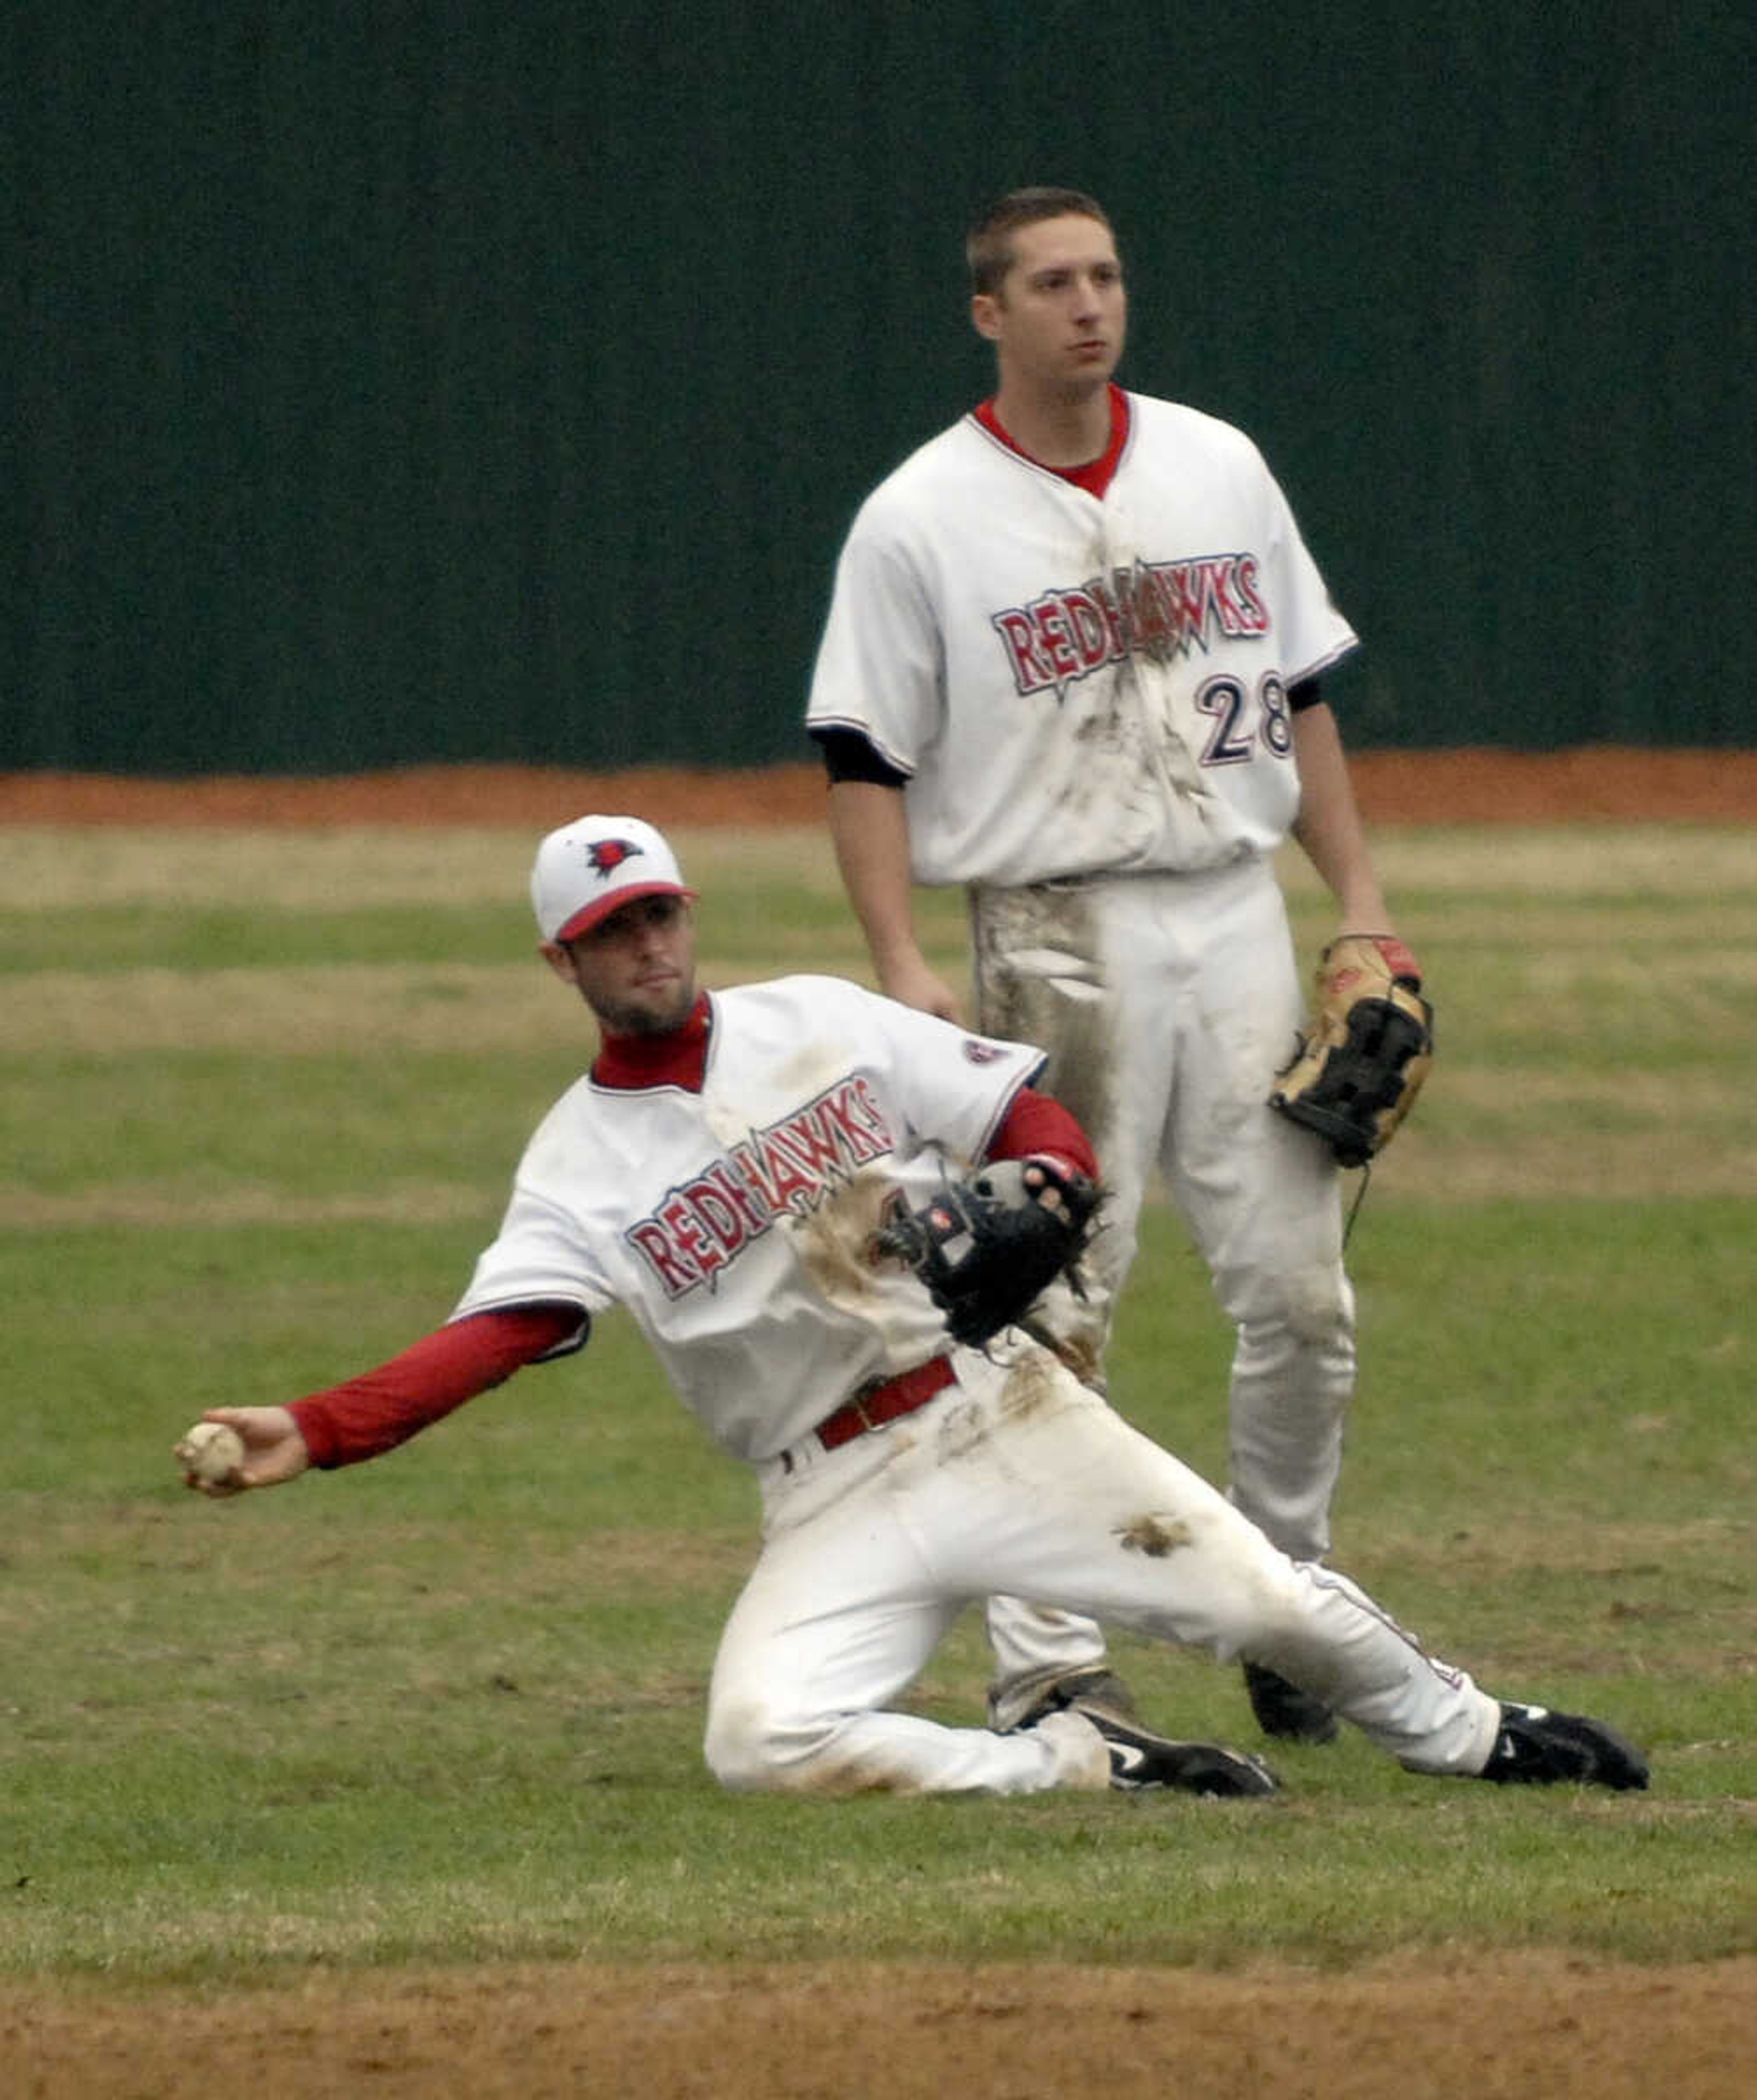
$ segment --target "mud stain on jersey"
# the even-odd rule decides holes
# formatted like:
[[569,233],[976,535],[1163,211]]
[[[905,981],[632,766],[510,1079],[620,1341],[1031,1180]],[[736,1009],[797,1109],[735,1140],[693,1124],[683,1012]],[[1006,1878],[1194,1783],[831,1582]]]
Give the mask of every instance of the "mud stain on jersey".
[[874,1269],[869,1245],[879,1226],[893,1185],[884,1173],[867,1169],[859,1172],[805,1215],[792,1215],[784,1220],[784,1228],[793,1240],[801,1264],[826,1300],[864,1319],[876,1319],[896,1286],[894,1273]]
[[1075,765],[1060,791],[1055,820],[1076,836],[1102,841],[1111,865],[1128,865],[1163,826],[1164,802],[1172,800],[1198,814],[1213,799],[1184,729],[1179,727],[1181,679],[1176,670],[1137,653],[1117,668],[1114,678],[1093,695],[1091,711],[1071,725]]
[[1115,1528],[1115,1533],[1125,1552],[1138,1552],[1150,1559],[1163,1559],[1194,1543],[1193,1529],[1186,1520],[1142,1514]]
[[857,1052],[853,1045],[816,1039],[799,1048],[790,1058],[781,1061],[772,1074],[765,1074],[766,1086],[779,1099],[806,1098],[834,1083],[857,1062]]

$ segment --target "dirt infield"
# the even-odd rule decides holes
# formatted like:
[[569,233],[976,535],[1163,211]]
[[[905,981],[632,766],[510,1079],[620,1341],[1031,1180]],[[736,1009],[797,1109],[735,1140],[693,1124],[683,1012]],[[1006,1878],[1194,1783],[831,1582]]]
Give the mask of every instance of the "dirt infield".
[[[628,809],[662,824],[814,824],[822,819],[825,786],[820,770],[807,763],[742,773],[651,768],[607,774],[506,766],[417,767],[336,779],[206,778],[167,782],[53,773],[0,774],[0,823],[242,826],[460,824],[544,828],[588,809]],[[1606,746],[1535,755],[1488,750],[1357,752],[1352,762],[1358,799],[1369,823],[1486,823],[1669,818],[1739,823],[1757,820],[1757,751],[1655,751]]]
[[1555,2100],[1579,2093],[1600,2100],[1733,2100],[1749,2093],[1757,1959],[1671,1970],[1606,1965],[1537,1951],[1494,1961],[1388,1962],[1340,1977],[1257,1967],[1229,1976],[1134,1968],[881,1966],[854,1963],[719,1969],[541,1967],[294,1978],[281,1990],[143,1996],[83,1991],[51,2001],[0,1992],[0,2045],[11,2092],[37,2100],[212,2100],[254,2091],[270,2100],[333,2100],[367,2092],[386,2100],[579,2100],[579,2096],[703,2100],[1053,2100],[1087,2092],[1160,2100]]

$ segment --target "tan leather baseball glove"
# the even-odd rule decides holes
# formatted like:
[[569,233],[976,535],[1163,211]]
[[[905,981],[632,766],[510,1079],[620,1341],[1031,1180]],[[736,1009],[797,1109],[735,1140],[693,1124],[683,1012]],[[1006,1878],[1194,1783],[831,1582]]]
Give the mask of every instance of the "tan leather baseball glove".
[[1394,936],[1350,933],[1340,936],[1323,951],[1316,971],[1313,1022],[1269,1097],[1270,1105],[1325,1139],[1343,1167],[1362,1167],[1384,1147],[1411,1107],[1429,1070],[1434,1047],[1433,1007],[1421,995],[1422,975],[1410,951]]

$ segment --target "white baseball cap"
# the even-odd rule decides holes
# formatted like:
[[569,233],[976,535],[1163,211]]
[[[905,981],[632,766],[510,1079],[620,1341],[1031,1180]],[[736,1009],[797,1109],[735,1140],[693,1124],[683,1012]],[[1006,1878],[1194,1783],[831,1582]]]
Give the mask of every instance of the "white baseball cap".
[[667,895],[693,899],[697,893],[684,885],[676,858],[663,836],[650,824],[630,816],[585,815],[547,835],[540,844],[531,879],[532,903],[541,936],[545,943],[579,938],[609,913],[642,897]]

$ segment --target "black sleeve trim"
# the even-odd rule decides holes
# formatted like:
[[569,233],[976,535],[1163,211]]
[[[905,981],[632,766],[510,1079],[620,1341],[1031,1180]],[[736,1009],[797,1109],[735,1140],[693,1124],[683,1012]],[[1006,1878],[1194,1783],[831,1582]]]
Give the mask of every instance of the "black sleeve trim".
[[884,759],[862,731],[845,727],[817,727],[808,732],[819,746],[830,782],[856,781],[900,789],[907,785],[909,776]]
[[549,1363],[576,1353],[586,1348],[592,1330],[592,1316],[585,1307],[571,1299],[549,1298],[514,1298],[473,1307],[468,1312],[455,1315],[445,1323],[449,1326],[472,1318],[502,1313],[518,1313],[552,1308],[573,1315],[578,1324],[567,1335],[541,1353],[528,1360],[532,1364]]
[[1302,712],[1321,704],[1323,698],[1321,677],[1314,674],[1293,682],[1288,691],[1288,704],[1294,712]]

